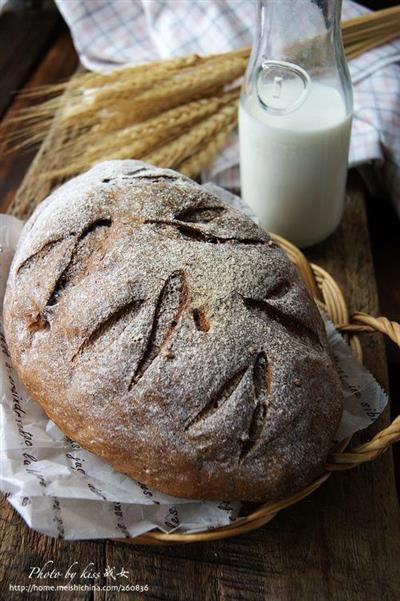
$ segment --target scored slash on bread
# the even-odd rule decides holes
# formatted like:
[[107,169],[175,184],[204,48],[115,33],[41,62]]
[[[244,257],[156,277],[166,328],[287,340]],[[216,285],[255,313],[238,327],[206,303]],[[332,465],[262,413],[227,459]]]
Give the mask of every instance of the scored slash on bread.
[[183,272],[177,272],[170,275],[162,288],[155,309],[152,325],[146,346],[141,358],[137,365],[129,386],[130,390],[135,385],[143,375],[148,367],[157,356],[177,325],[180,316],[186,304],[188,297],[187,285],[185,276]]

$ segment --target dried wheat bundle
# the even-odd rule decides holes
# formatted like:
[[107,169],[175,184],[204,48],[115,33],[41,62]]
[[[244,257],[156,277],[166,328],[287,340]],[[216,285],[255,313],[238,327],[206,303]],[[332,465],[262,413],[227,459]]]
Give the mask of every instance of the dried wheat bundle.
[[[245,70],[250,50],[244,49],[203,57],[192,55],[119,68],[109,73],[87,73],[78,75],[69,82],[31,91],[30,96],[46,95],[48,99],[20,113],[17,119],[20,123],[19,138],[13,138],[14,148],[20,148],[41,141],[45,136],[56,114],[55,126],[62,140],[63,168],[49,170],[43,178],[65,178],[83,171],[99,161],[114,158],[131,158],[144,159],[160,166],[175,168],[190,176],[195,176],[210,163],[224,144],[227,135],[236,125],[239,90],[238,83]],[[393,7],[342,22],[343,39],[347,58],[351,59],[372,48],[398,37],[400,29],[400,7]],[[300,54],[305,48],[295,48]]]

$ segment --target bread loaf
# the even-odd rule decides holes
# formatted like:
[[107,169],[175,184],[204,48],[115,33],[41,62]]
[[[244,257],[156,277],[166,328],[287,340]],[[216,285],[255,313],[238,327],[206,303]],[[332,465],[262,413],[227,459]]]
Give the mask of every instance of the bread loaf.
[[340,385],[329,351],[322,318],[295,269],[274,242],[245,215],[229,207],[199,185],[177,173],[132,161],[112,161],[100,164],[59,188],[39,207],[25,226],[10,272],[4,306],[5,334],[13,362],[28,391],[64,433],[126,474],[164,493],[187,498],[261,501],[286,495],[309,483],[321,473],[343,409]]

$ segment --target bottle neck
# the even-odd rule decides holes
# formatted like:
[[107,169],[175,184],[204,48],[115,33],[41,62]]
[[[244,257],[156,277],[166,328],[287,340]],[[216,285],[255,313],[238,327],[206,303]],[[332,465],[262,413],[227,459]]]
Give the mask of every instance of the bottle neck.
[[325,69],[345,59],[341,36],[340,21],[342,0],[257,0],[257,26],[255,42],[258,54],[262,53],[264,57],[270,60],[283,60],[295,63],[309,71]]
[[285,31],[293,25],[295,30],[301,32],[311,26],[321,30],[327,30],[340,25],[341,12],[342,8],[342,0],[257,0],[258,21],[262,30],[265,23],[273,21],[275,26],[280,27]]
[[336,89],[344,101],[347,114],[352,113],[352,93],[351,82],[343,47],[340,23],[342,0],[257,0],[256,35],[242,90],[242,97],[256,94],[264,109],[272,111],[293,110],[303,102],[311,87],[320,84]]

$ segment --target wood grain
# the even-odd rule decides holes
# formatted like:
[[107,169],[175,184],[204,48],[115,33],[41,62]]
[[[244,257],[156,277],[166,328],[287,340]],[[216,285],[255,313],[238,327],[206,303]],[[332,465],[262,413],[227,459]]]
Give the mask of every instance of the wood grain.
[[[400,258],[400,221],[391,202],[387,198],[369,196],[367,200],[368,223],[371,241],[381,312],[391,320],[400,321],[400,276],[399,272]],[[391,402],[391,408],[392,420],[400,413],[400,351],[392,341],[386,341],[386,348],[389,376],[389,387]],[[400,499],[400,444],[396,444],[393,450],[398,494]]]
[[54,11],[50,12],[33,12],[24,13],[18,12],[7,12],[0,17],[0,80],[2,84],[0,88],[0,118],[11,102],[16,91],[21,89],[32,69],[42,58],[45,51],[53,42],[57,34],[62,28],[62,22],[58,13]]
[[[5,212],[13,199],[22,180],[38,149],[31,149],[16,153],[11,152],[7,139],[11,134],[17,131],[20,125],[12,121],[20,110],[27,107],[30,101],[19,96],[12,104],[0,124],[0,154],[2,158],[0,165],[0,210]],[[69,34],[65,28],[61,28],[59,35],[42,57],[40,67],[32,72],[22,90],[23,91],[35,87],[68,79],[77,67],[78,61]]]

